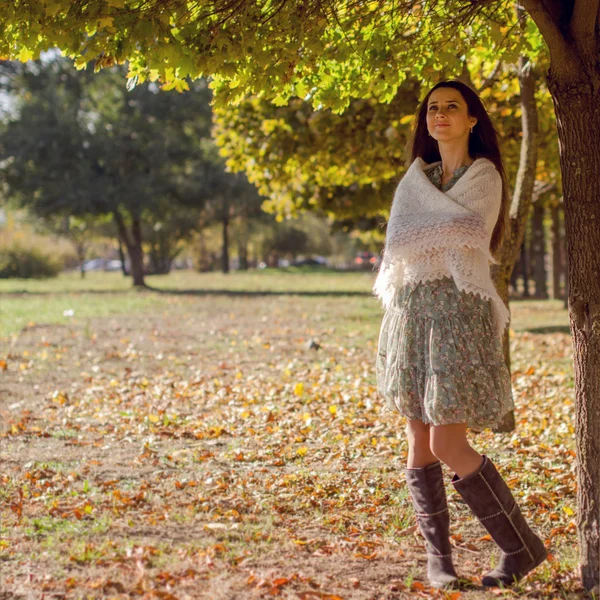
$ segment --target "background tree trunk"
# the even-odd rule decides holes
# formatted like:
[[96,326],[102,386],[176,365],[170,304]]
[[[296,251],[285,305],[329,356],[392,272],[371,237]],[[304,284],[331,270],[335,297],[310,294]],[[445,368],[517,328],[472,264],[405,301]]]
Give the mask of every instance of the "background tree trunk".
[[228,214],[225,214],[222,219],[222,273],[229,273],[229,237],[228,233],[229,223],[229,218]]
[[238,268],[241,270],[248,270],[248,231],[249,229],[247,211],[244,205],[241,210],[241,213],[239,219],[239,229],[237,238],[238,244],[238,253],[239,263]]
[[[492,265],[491,272],[497,291],[507,307],[509,306],[508,285],[522,243],[533,192],[537,162],[538,117],[535,96],[536,80],[530,63],[521,55],[518,60],[518,74],[521,93],[522,123],[522,140],[519,165],[510,210],[510,219],[505,238],[497,255],[500,265]],[[511,411],[494,431],[506,432],[515,430],[514,413]],[[510,370],[509,326],[507,327],[503,340],[503,350],[506,363]],[[519,17],[523,16],[522,11],[517,7]]]
[[517,295],[520,293],[518,284],[519,276],[521,272],[522,260],[522,246],[521,251],[510,276],[509,283],[509,294],[512,289],[512,295]]
[[[563,266],[565,274],[565,282],[564,301],[564,305],[563,303],[564,308],[568,309],[569,289],[569,263],[568,252],[565,251],[564,254],[564,266]],[[566,227],[565,232],[566,234]]]
[[535,297],[539,299],[548,299],[546,260],[546,239],[544,225],[545,209],[545,205],[542,197],[538,197],[534,203],[532,217],[531,239],[530,243],[532,262],[532,273],[535,285]]
[[130,260],[130,268],[134,286],[145,286],[143,266],[143,256],[140,219],[132,218],[132,231],[130,236],[121,213],[116,209],[113,214],[121,240],[126,247]]
[[530,269],[529,246],[524,232],[524,238],[521,247],[517,264],[522,281],[522,290],[521,294],[523,298],[528,298],[530,295],[529,291]]
[[80,279],[84,279],[86,274],[85,267],[85,262],[86,252],[87,248],[82,244],[76,244],[76,250],[80,271]]
[[550,205],[552,240],[552,271],[553,275],[552,296],[555,299],[563,298],[562,286],[563,274],[563,238],[561,228],[561,206],[557,199],[553,199]]
[[124,276],[128,276],[128,274],[126,266],[126,259],[125,254],[123,250],[123,243],[121,239],[120,235],[117,236],[118,245],[118,249],[119,257],[121,261],[121,269]]
[[523,266],[522,270],[523,278],[523,298],[531,298],[530,285],[529,285],[531,278],[531,221],[525,225],[525,231],[523,237],[523,251],[522,255],[523,261]]

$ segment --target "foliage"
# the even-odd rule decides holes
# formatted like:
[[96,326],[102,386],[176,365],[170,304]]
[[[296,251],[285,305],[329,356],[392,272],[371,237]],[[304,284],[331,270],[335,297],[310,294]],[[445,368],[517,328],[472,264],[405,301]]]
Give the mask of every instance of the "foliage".
[[176,183],[177,170],[193,171],[201,157],[198,138],[209,137],[210,117],[209,97],[204,81],[197,82],[195,94],[181,95],[158,94],[146,85],[128,94],[118,83],[122,70],[107,71],[96,77],[88,71],[79,73],[63,59],[54,58],[43,63],[31,63],[10,78],[7,87],[17,97],[19,116],[6,125],[2,138],[4,155],[8,158],[3,171],[10,195],[17,195],[37,213],[43,216],[65,213],[70,215],[109,214],[115,209],[124,210],[131,215],[156,212],[158,203],[170,194],[185,194],[184,186]]
[[[129,60],[129,78],[133,84],[147,80],[163,82],[164,89],[187,89],[186,77],[212,76],[216,105],[223,106],[240,101],[250,93],[259,94],[279,105],[285,105],[290,97],[310,98],[313,108],[328,107],[337,112],[344,111],[353,97],[389,102],[408,73],[421,77],[426,85],[433,82],[442,65],[447,65],[453,75],[460,75],[463,59],[474,49],[481,52],[490,66],[498,59],[513,63],[522,49],[535,58],[544,48],[536,27],[529,23],[522,35],[510,35],[516,26],[512,3],[451,0],[436,2],[409,0],[323,3],[317,0],[300,3],[283,1],[275,5],[263,0],[247,0],[234,5],[203,0],[191,4],[177,0],[115,0],[73,3],[68,0],[20,0],[17,5],[4,4],[0,10],[0,26],[5,33],[0,43],[0,55],[25,61],[39,57],[40,51],[56,45],[80,67],[93,60],[96,70]],[[433,52],[422,52],[422,42],[427,42]]]
[[157,274],[165,274],[170,272],[172,262],[183,251],[185,244],[191,237],[198,224],[201,211],[179,206],[173,206],[170,210],[162,212],[166,219],[146,224],[143,230],[144,245],[149,259],[152,273]]
[[[375,100],[353,99],[343,115],[336,115],[329,109],[313,110],[309,102],[294,98],[282,108],[256,97],[248,98],[235,107],[220,107],[215,110],[215,138],[228,167],[235,171],[243,170],[260,191],[271,196],[264,204],[264,208],[281,216],[291,216],[302,210],[318,210],[337,220],[373,218],[388,211],[394,189],[404,170],[405,147],[408,142],[416,108],[424,89],[416,79],[407,78],[389,104],[379,103]],[[509,179],[514,182],[518,166],[522,140],[519,86],[514,65],[499,63],[492,81],[481,78],[481,57],[474,56],[468,62],[471,84],[481,91],[481,97],[499,134]],[[552,103],[545,84],[540,81],[536,95],[540,120],[540,148],[543,156],[537,175],[544,181],[556,182],[559,177],[557,138]],[[378,223],[374,218],[370,227],[376,227]]]
[[[173,245],[184,239],[197,224],[204,203],[233,188],[231,182],[243,179],[226,173],[210,138],[211,114],[210,93],[204,80],[196,81],[187,94],[160,93],[154,84],[139,86],[130,92],[118,84],[124,71],[117,67],[94,76],[90,69],[79,73],[65,59],[49,56],[43,60],[22,67],[12,64],[4,65],[4,86],[16,100],[16,115],[4,126],[0,135],[0,144],[6,158],[1,169],[8,197],[48,220],[77,216],[80,220],[103,215],[112,215],[120,226],[119,234],[133,257],[141,256],[139,252],[132,253],[132,245],[142,245],[135,233],[143,222],[153,233],[150,242],[156,269],[168,272]],[[246,183],[237,192],[253,193],[253,188]],[[170,249],[166,248],[165,231],[171,231]]]
[[[459,77],[470,71],[475,84],[489,94],[492,114],[519,117],[515,78],[509,67],[523,51],[532,62],[547,65],[547,52],[537,28],[529,18],[519,25],[511,3],[476,3],[455,1],[424,3],[406,0],[382,3],[281,3],[277,10],[262,1],[243,1],[234,8],[198,2],[188,11],[177,1],[148,2],[119,0],[103,5],[68,6],[65,1],[53,0],[51,8],[32,5],[24,0],[17,11],[3,14],[14,46],[6,45],[8,56],[16,56],[15,47],[27,47],[20,58],[34,57],[43,41],[60,46],[81,67],[94,58],[96,70],[128,60],[130,83],[164,82],[163,89],[187,89],[186,77],[211,76],[217,120],[216,137],[231,171],[244,170],[262,194],[271,196],[262,206],[280,217],[295,216],[298,209],[317,209],[342,220],[377,215],[387,210],[395,181],[402,173],[401,158],[415,104],[423,90],[442,76]],[[518,152],[509,147],[506,154],[512,169],[516,170]],[[35,17],[38,40],[23,30]],[[501,128],[500,134],[511,144],[511,133]],[[519,130],[519,122],[513,118],[510,128]],[[543,114],[553,115],[544,105]],[[344,118],[334,118],[345,110]]]
[[0,278],[4,279],[9,278],[39,278],[37,279],[56,277],[62,269],[63,265],[59,259],[54,255],[47,254],[41,249],[37,247],[30,247],[22,245],[18,242],[14,242],[8,246],[0,247]]

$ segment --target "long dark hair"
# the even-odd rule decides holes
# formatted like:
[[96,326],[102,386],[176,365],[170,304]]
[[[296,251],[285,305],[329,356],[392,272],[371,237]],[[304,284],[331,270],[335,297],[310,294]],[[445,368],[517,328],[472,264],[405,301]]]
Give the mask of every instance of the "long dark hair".
[[468,147],[468,153],[474,159],[484,157],[493,162],[502,178],[502,200],[497,222],[494,228],[490,243],[490,250],[492,254],[496,253],[501,244],[507,228],[510,202],[509,191],[504,167],[500,152],[498,135],[484,106],[477,93],[465,84],[457,80],[446,80],[438,83],[428,92],[417,110],[415,122],[407,148],[407,168],[418,157],[422,158],[426,163],[441,161],[437,140],[428,134],[426,119],[429,98],[433,91],[441,87],[455,88],[463,97],[467,105],[468,115],[477,118],[477,122],[469,136]]

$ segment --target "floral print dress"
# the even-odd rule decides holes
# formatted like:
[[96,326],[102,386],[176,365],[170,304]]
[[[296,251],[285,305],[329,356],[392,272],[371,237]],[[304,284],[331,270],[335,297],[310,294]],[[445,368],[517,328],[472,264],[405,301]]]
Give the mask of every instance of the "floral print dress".
[[[499,424],[507,412],[514,409],[510,376],[504,360],[501,343],[495,331],[490,301],[458,289],[452,278],[445,277],[434,281],[410,284],[398,290],[392,304],[384,313],[379,336],[376,369],[378,393],[385,399],[387,410],[396,410],[406,417],[435,425],[463,423],[476,432]],[[425,171],[434,185],[443,191],[448,191],[466,171],[468,166],[459,167],[446,185],[441,185],[442,169],[441,165]]]

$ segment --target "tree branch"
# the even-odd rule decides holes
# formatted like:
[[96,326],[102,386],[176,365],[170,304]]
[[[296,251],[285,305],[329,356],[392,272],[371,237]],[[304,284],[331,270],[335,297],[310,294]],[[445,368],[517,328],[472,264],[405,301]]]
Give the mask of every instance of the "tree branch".
[[502,64],[502,60],[498,60],[492,72],[484,81],[479,88],[478,91],[479,94],[486,89],[493,86],[496,81],[496,77],[499,71]]
[[569,28],[569,33],[575,44],[583,55],[594,56],[596,45],[596,36],[595,31],[596,25],[596,21],[599,15],[600,0],[575,0],[573,12]]
[[552,57],[566,54],[569,52],[567,43],[563,34],[542,0],[521,0],[521,3],[537,26],[545,40],[550,51]]

